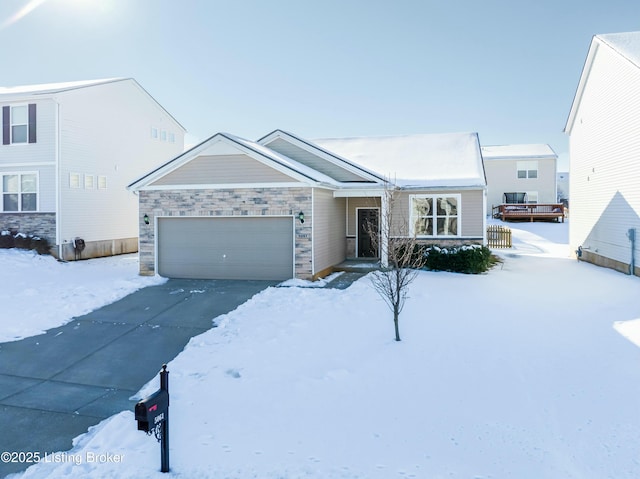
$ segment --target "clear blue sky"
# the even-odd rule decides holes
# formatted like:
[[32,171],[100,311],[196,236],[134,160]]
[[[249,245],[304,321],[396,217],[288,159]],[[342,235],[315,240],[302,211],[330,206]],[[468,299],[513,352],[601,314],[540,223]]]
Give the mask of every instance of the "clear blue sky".
[[593,34],[640,30],[640,0],[443,0],[437,1],[321,0],[317,1],[293,0],[2,0],[0,7],[0,33],[3,49],[2,86],[7,86],[116,77],[133,77],[189,131],[191,144],[222,130],[254,140],[278,127],[307,138],[477,131],[482,144],[548,143],[561,156],[561,167],[567,165],[568,142],[563,129]]

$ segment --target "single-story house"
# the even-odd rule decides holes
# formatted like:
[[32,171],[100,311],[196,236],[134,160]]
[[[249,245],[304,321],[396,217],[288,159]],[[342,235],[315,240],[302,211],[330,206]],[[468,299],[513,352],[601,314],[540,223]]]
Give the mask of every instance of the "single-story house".
[[399,136],[393,137],[308,140],[277,129],[254,142],[226,133],[216,134],[129,185],[138,194],[140,217],[140,273],[170,277],[248,279],[311,279],[323,276],[347,258],[379,258],[380,254],[365,225],[384,221],[385,190],[395,189],[393,220],[407,219],[411,234],[426,242],[442,244],[485,243],[485,204],[486,182],[477,133]]
[[138,251],[138,200],[126,187],[135,178],[184,150],[184,128],[132,78],[108,79],[0,88],[0,108],[2,112],[2,143],[0,147],[0,186],[3,200],[0,204],[0,230],[35,235],[46,238],[53,247],[52,253],[62,259],[86,258]]
[[640,251],[636,238],[640,223],[640,105],[640,32],[595,35],[592,39],[564,131],[569,135],[571,208],[571,219],[569,229],[569,242],[572,251],[580,251],[580,259],[628,273],[639,274],[638,261]]
[[558,202],[557,193],[557,155],[548,144],[521,144],[513,145],[485,146],[481,147],[485,167],[487,182],[487,204],[489,208],[507,203],[554,203]]

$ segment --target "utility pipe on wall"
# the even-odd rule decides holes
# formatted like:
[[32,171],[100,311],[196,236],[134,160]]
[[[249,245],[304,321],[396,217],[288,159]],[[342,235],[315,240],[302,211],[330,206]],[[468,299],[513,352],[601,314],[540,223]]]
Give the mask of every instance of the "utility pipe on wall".
[[628,237],[631,243],[631,258],[629,268],[629,274],[634,276],[635,272],[635,248],[636,232],[636,228],[630,228],[627,233],[627,237]]

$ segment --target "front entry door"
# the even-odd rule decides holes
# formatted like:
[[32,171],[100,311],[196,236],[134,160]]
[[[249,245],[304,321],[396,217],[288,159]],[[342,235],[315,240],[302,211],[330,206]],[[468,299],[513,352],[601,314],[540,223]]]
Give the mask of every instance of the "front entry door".
[[377,245],[371,235],[373,234],[377,234],[379,225],[379,213],[378,209],[360,208],[357,212],[358,235],[357,236],[357,257],[372,258],[378,257]]

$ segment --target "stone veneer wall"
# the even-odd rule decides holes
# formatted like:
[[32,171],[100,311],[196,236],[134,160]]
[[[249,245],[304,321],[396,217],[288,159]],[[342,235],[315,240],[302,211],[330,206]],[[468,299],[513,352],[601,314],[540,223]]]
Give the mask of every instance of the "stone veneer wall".
[[[295,237],[295,274],[297,278],[311,279],[313,275],[312,258],[312,188],[244,188],[240,189],[206,190],[151,190],[139,192],[140,233],[139,238],[139,262],[141,275],[155,275],[155,217],[226,216],[296,216],[301,210],[305,216],[305,224],[294,219]],[[149,217],[149,226],[144,223],[143,218],[146,213]]]
[[56,237],[56,213],[39,213],[35,212],[29,213],[0,213],[0,231],[9,231],[35,235],[48,240],[52,247],[55,245]]

